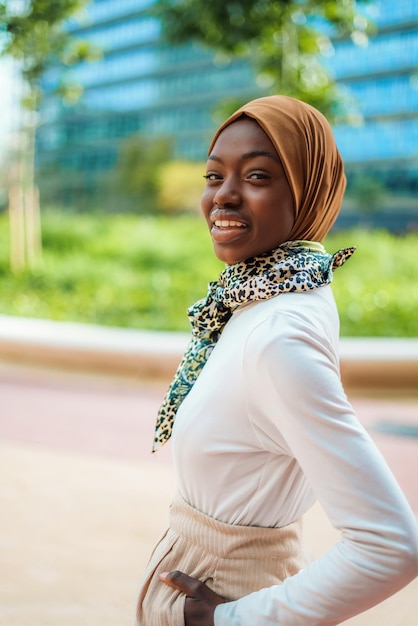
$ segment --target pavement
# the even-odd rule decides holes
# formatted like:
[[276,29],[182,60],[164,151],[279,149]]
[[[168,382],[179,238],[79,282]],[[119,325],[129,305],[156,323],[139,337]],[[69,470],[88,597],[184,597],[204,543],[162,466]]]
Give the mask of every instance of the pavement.
[[[150,452],[155,415],[167,385],[128,376],[97,375],[0,362],[0,626],[133,626],[137,590],[145,564],[155,541],[166,525],[168,508],[174,489],[169,444],[153,456]],[[369,430],[391,467],[414,510],[418,515],[418,482],[417,478],[418,446],[418,398],[400,394],[396,397],[386,396],[381,390],[378,396],[349,396],[361,420]],[[377,607],[345,623],[351,626],[418,626],[418,579]],[[324,552],[338,536],[317,504],[306,516],[306,534],[316,554]]]

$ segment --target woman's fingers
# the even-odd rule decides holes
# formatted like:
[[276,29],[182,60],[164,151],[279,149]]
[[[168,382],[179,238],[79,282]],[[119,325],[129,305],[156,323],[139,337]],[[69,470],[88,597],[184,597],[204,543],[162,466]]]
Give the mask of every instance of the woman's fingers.
[[214,612],[217,605],[226,602],[225,598],[217,594],[206,585],[199,580],[191,577],[179,571],[161,573],[160,578],[162,582],[182,592],[186,595],[185,610],[185,626],[213,626],[214,622]]
[[210,591],[200,580],[191,577],[187,575],[182,572],[176,570],[172,572],[164,572],[160,574],[160,580],[166,584],[186,594],[187,596],[192,597],[196,594],[204,587]]
[[176,570],[171,572],[164,572],[160,574],[161,581],[170,586],[182,592],[187,596],[193,598],[205,597],[209,600],[219,601],[216,603],[225,602],[225,599],[214,592],[207,585],[196,578],[191,577],[180,571]]

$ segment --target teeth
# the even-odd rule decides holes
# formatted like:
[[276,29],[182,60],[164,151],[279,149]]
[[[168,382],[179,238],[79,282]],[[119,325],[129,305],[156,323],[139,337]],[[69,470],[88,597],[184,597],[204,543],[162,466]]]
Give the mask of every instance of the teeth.
[[228,227],[244,227],[246,226],[242,223],[237,221],[231,220],[216,220],[215,223],[216,226],[225,228]]

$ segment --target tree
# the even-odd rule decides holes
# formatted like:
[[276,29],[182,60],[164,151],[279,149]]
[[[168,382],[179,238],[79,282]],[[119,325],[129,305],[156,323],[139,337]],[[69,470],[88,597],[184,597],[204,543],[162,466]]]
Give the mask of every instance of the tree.
[[160,0],[152,10],[162,20],[164,36],[173,44],[179,44],[194,40],[230,57],[235,56],[248,58],[254,67],[257,85],[270,93],[286,94],[308,102],[322,111],[329,118],[334,120],[345,115],[344,100],[337,88],[334,80],[321,62],[321,57],[332,54],[332,37],[350,36],[357,42],[367,41],[367,34],[371,28],[370,23],[358,13],[358,4],[366,4],[369,0],[283,0],[279,1],[265,0],[210,0]]
[[119,199],[118,203],[121,209],[126,209],[141,213],[154,213],[158,208],[158,197],[160,189],[160,176],[161,168],[172,159],[173,151],[173,140],[169,137],[149,137],[142,135],[133,135],[121,142],[118,157],[113,173],[109,178],[109,183],[116,191]]
[[[34,160],[35,156],[35,134],[37,122],[37,113],[42,94],[41,79],[46,69],[56,63],[74,64],[79,61],[94,58],[98,52],[85,42],[77,40],[63,28],[63,22],[81,10],[87,0],[61,0],[57,3],[46,0],[9,0],[0,2],[0,56],[10,57],[16,61],[21,80],[22,109],[18,135],[18,143],[9,182],[9,205],[11,228],[11,265],[14,270],[20,269],[27,264],[31,266],[39,260],[41,251],[39,205],[38,192],[35,182]],[[63,95],[76,91],[75,86],[62,84],[59,89]]]
[[200,201],[204,186],[203,172],[205,171],[205,164],[193,161],[183,161],[176,160],[165,163],[161,167],[159,173],[159,182],[158,205],[160,210],[173,215],[187,212],[200,213]]
[[382,203],[382,201],[385,195],[385,186],[379,179],[372,175],[365,174],[361,174],[353,177],[348,193],[348,197],[353,199],[356,204],[356,208],[365,213],[371,213],[377,210]]

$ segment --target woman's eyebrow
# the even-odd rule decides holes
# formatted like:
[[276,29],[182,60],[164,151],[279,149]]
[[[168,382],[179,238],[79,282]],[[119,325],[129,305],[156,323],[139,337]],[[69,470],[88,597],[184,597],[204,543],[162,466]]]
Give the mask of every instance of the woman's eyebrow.
[[[249,159],[261,156],[270,158],[280,163],[281,164],[279,157],[275,154],[268,151],[260,150],[255,150],[243,154],[238,160],[249,160]],[[212,154],[208,156],[208,160],[214,160],[212,161],[222,162],[222,159],[215,155],[216,154]]]
[[275,154],[268,151],[260,150],[256,150],[249,152],[242,155],[241,159],[245,160],[260,156],[262,156],[270,158],[280,163],[281,163],[279,157]]

